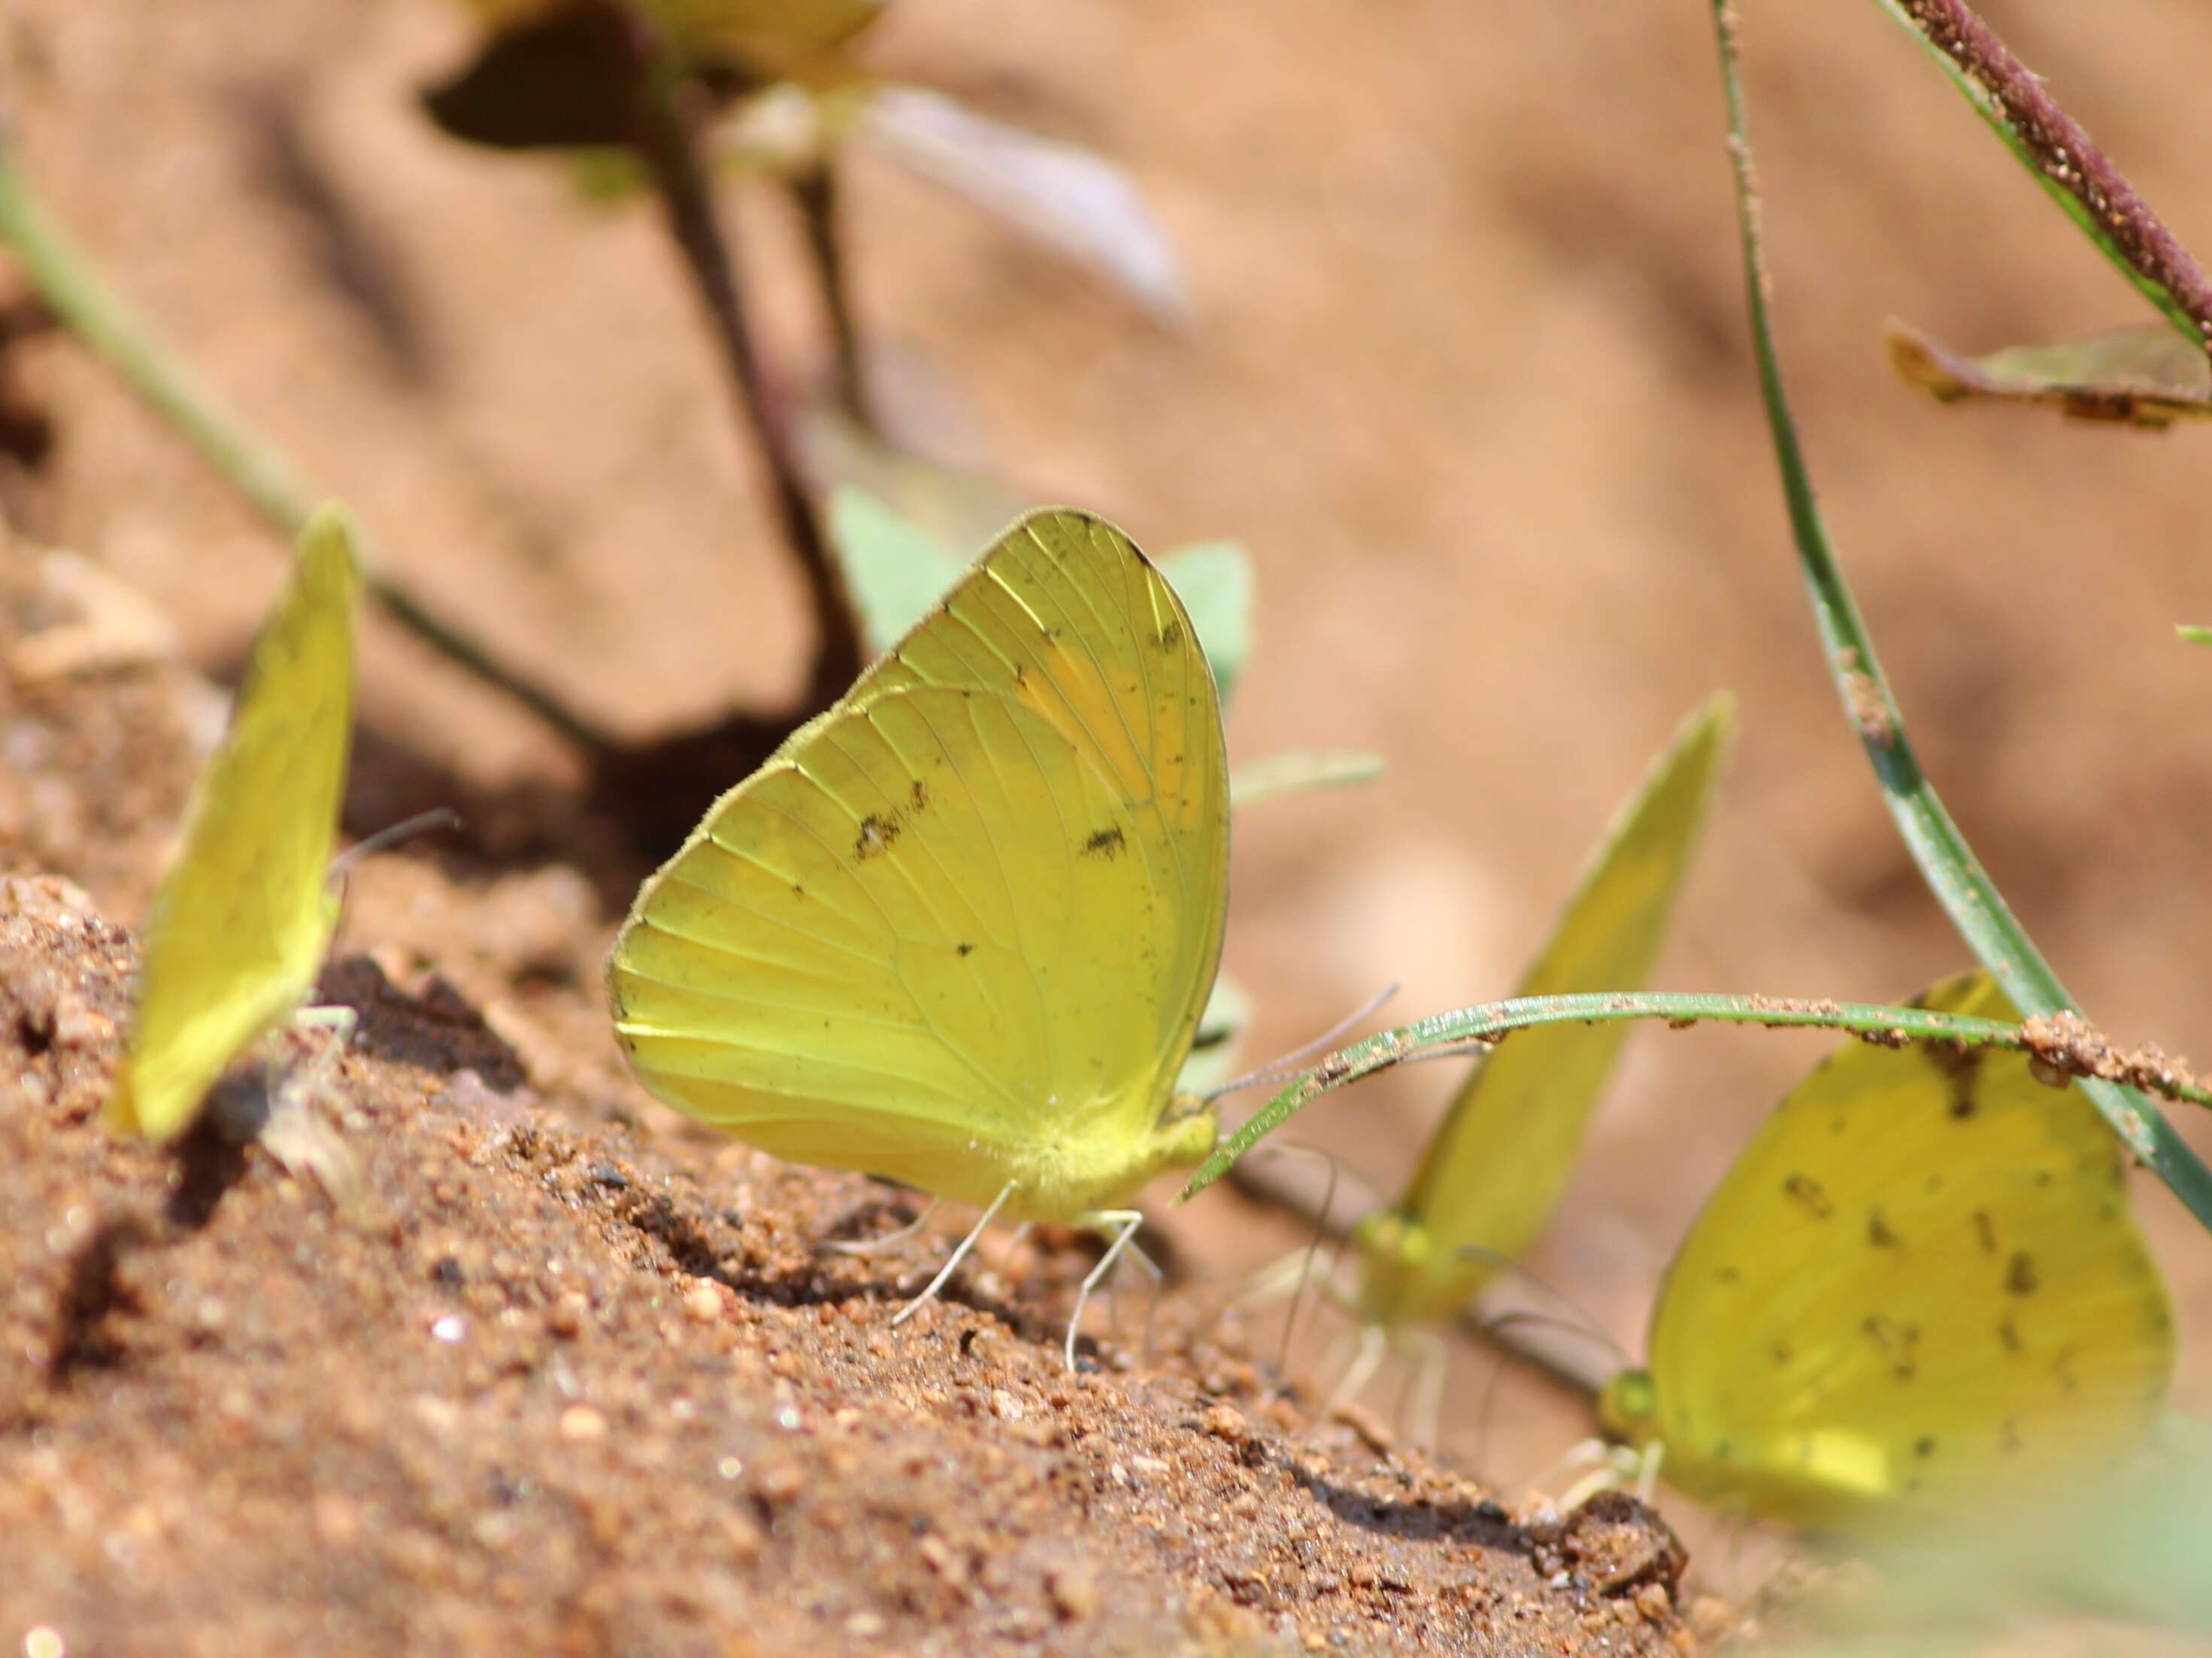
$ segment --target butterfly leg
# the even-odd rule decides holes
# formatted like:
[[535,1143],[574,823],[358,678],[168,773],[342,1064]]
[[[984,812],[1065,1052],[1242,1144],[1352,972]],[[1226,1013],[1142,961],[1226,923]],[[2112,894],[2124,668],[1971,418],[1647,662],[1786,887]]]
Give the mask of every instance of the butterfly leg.
[[1579,1442],[1535,1483],[1539,1489],[1581,1468],[1589,1470],[1558,1497],[1560,1510],[1570,1512],[1601,1491],[1622,1489],[1631,1479],[1636,1480],[1638,1497],[1645,1501],[1656,1477],[1657,1458],[1650,1449],[1641,1453],[1593,1437]]
[[1389,1347],[1388,1333],[1381,1326],[1364,1325],[1358,1330],[1351,1356],[1327,1396],[1323,1414],[1328,1414],[1356,1398],[1375,1376]]
[[[1082,1315],[1090,1297],[1130,1244],[1144,1218],[1140,1212],[1131,1210],[1099,1211],[1079,1218],[1078,1224],[1106,1233],[1112,1240],[1098,1262],[1082,1282],[1066,1333],[1065,1347],[1066,1367],[1071,1370],[1077,1368],[1076,1343]],[[1159,1269],[1139,1252],[1135,1253],[1157,1278]]]
[[936,1298],[939,1291],[976,1244],[981,1234],[1014,1193],[1016,1186],[1010,1181],[994,1199],[969,1233],[963,1239],[940,1270],[920,1293],[908,1302],[890,1321],[894,1326],[901,1324],[923,1306]]
[[342,1004],[303,1006],[295,1010],[289,1023],[300,1029],[329,1030],[340,1033],[342,1045],[349,1042],[358,1024],[358,1013],[352,1006]]
[[872,1255],[902,1244],[921,1232],[933,1218],[942,1199],[933,1196],[913,1221],[882,1236],[870,1239],[829,1242],[818,1246],[826,1252],[856,1257]]
[[1414,1445],[1432,1454],[1438,1447],[1442,1401],[1447,1374],[1448,1347],[1441,1336],[1429,1328],[1401,1332],[1400,1344],[1413,1350],[1408,1365],[1408,1379],[1401,1399],[1401,1430],[1407,1433]]

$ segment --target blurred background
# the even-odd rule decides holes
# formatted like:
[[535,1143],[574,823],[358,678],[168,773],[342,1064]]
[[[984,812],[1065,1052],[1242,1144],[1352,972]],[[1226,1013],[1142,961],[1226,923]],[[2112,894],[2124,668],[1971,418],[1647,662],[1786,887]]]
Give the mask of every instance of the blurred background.
[[[1236,537],[1258,567],[1257,646],[1231,723],[1232,759],[1293,747],[1374,749],[1390,768],[1377,785],[1259,808],[1237,822],[1227,963],[1255,1000],[1254,1061],[1309,1041],[1395,979],[1392,1022],[1508,992],[1608,816],[1685,713],[1717,686],[1741,699],[1738,750],[1658,986],[1895,1000],[1966,962],[1890,828],[1819,658],[1784,519],[1748,358],[1707,8],[1351,0],[901,0],[859,50],[864,64],[1125,166],[1178,249],[1194,315],[1180,333],[948,196],[860,155],[844,173],[850,273],[872,377],[914,440],[1021,493],[1103,511],[1149,547]],[[447,0],[9,0],[0,23],[5,113],[32,174],[108,275],[213,386],[371,525],[386,560],[516,666],[612,731],[638,739],[793,697],[810,655],[805,602],[700,313],[649,200],[592,205],[556,164],[459,145],[424,118],[417,94],[468,58],[475,21]],[[2139,320],[2145,313],[1873,4],[1749,8],[1746,46],[1786,360],[1827,512],[1932,777],[2069,987],[2112,1034],[2211,1057],[2212,658],[2173,641],[2174,623],[2212,620],[2205,432],[2146,435],[2017,410],[1943,410],[1893,380],[1879,336],[1893,313],[1968,350]],[[9,513],[31,533],[94,556],[171,607],[200,662],[231,665],[283,570],[284,544],[69,338],[45,333],[7,349],[6,394],[52,422],[51,452],[0,470]],[[1674,1240],[1749,1130],[1824,1043],[1709,1029],[1636,1038],[1559,1219],[1530,1263],[1632,1349]],[[2212,150],[2212,14],[2172,0],[2097,8],[1992,0],[1988,16],[2192,246],[2212,248],[2201,157]],[[366,642],[362,714],[378,742],[558,811],[583,778],[573,752],[377,617]],[[1587,1430],[1573,1402],[1516,1375],[1480,1410],[1495,1361],[1468,1348],[1453,1371],[1445,1448],[1510,1486]],[[1380,1193],[1394,1192],[1459,1072],[1432,1065],[1334,1097],[1297,1125]],[[797,225],[779,194],[724,180],[771,358],[792,380],[823,368]],[[2160,1188],[2142,1201],[2185,1306],[2184,1406],[2212,1406],[2212,1251]],[[1219,1195],[1169,1221],[1193,1267],[1226,1288],[1297,1241]]]

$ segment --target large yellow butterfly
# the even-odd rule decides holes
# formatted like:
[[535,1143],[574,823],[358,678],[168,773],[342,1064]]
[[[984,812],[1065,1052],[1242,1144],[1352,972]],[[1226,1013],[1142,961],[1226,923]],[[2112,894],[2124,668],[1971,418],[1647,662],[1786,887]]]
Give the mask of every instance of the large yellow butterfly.
[[[1649,1370],[1624,1372],[1601,1394],[1599,1414],[1608,1432],[1657,1455],[1670,1483],[1714,1504],[1826,1529],[1865,1531],[1931,1515],[1955,1516],[2103,1469],[2148,1442],[2171,1383],[2175,1336],[2166,1286],[2133,1218],[2116,1139],[2080,1091],[2039,1084],[2023,1056],[1922,1045],[1892,1050],[1850,1040],[1785,1098],[1705,1204],[1668,1270],[1651,1323]],[[2007,1021],[2016,1012],[1983,975],[1938,985],[1919,1005]]]
[[609,983],[618,1040],[647,1089],[688,1113],[783,1159],[871,1173],[1012,1218],[1133,1227],[1126,1204],[1156,1172],[1198,1162],[1217,1139],[1213,1108],[1175,1088],[1218,963],[1226,896],[1228,800],[1224,744],[1214,682],[1182,604],[1129,540],[1103,520],[1068,510],[1025,516],[831,709],[793,734],[763,768],[717,801],[684,845],[642,888],[611,957]]
[[313,986],[336,920],[337,902],[326,884],[347,767],[353,698],[352,613],[358,578],[350,535],[343,514],[325,507],[302,532],[292,578],[254,645],[225,737],[198,783],[178,857],[161,884],[148,918],[142,981],[129,1051],[106,1114],[112,1127],[166,1141],[188,1126],[223,1070],[248,1046],[286,1019]]

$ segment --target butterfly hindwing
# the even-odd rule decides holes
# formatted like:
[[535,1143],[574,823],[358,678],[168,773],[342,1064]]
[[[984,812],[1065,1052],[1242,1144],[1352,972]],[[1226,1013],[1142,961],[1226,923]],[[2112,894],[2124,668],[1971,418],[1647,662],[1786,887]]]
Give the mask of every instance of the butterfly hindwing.
[[[2174,1335],[2165,1285],[2133,1219],[2114,1137],[2078,1090],[2045,1086],[2017,1054],[1850,1044],[1832,1056],[1780,1105],[1708,1202],[1670,1268],[1653,1325],[1650,1372],[1667,1471],[1686,1490],[1785,1519],[1847,1525],[1869,1511],[1954,1509],[1994,1489],[2076,1474],[2143,1441],[2161,1408],[2172,1369]],[[1939,986],[1925,1005],[1990,1018],[2015,1017],[1984,976]]]
[[1152,1142],[1218,959],[1225,881],[1226,769],[1212,681],[1171,591],[1116,531],[1084,515],[1060,512],[1018,524],[851,693],[714,807],[691,839],[642,891],[610,965],[618,1033],[641,1076],[664,1098],[779,1157],[887,1175],[943,1195],[987,1204],[1011,1181],[1016,1212],[1072,1215],[1119,1198],[1159,1164]]

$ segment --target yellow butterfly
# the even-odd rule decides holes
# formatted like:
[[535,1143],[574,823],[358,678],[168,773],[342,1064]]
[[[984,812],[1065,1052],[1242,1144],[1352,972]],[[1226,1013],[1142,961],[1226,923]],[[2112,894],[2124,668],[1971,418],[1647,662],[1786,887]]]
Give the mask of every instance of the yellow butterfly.
[[200,779],[186,821],[181,850],[157,890],[147,924],[142,979],[130,1048],[106,1116],[113,1129],[167,1141],[191,1124],[216,1078],[245,1048],[284,1021],[313,986],[336,920],[337,900],[325,885],[347,768],[352,703],[352,613],[358,578],[351,537],[342,513],[325,507],[302,532],[292,579],[256,641],[224,739]]
[[[2116,1138],[2081,1092],[2038,1083],[2024,1056],[1922,1045],[1892,1049],[1850,1040],[1786,1097],[1709,1199],[1670,1266],[1651,1321],[1649,1369],[1616,1376],[1598,1402],[1606,1431],[1643,1450],[1656,1448],[1668,1480],[1703,1501],[1822,1529],[1867,1532],[1917,1517],[1972,1514],[2017,1495],[2039,1503],[2069,1479],[2102,1471],[2148,1442],[2170,1386],[2176,1341],[2166,1288],[2133,1218]],[[1978,973],[1939,984],[1918,1005],[2009,1022],[2016,1011]]]
[[[1612,1024],[1547,1026],[1522,1031],[1480,1062],[1446,1109],[1399,1202],[1366,1216],[1352,1233],[1358,1276],[1348,1286],[1328,1288],[1360,1324],[1348,1359],[1323,1365],[1337,1372],[1333,1397],[1356,1396],[1390,1349],[1416,1345],[1421,1361],[1414,1378],[1416,1436],[1432,1442],[1443,1376],[1442,1345],[1423,1327],[1456,1315],[1547,1224],[1570,1176],[1589,1121],[1630,1029]],[[1613,820],[1516,996],[1640,989],[1658,955],[1734,729],[1734,701],[1723,692],[1690,715]],[[1307,1271],[1303,1252],[1267,1273],[1247,1302],[1288,1292]]]
[[1184,606],[1130,541],[1104,520],[1064,509],[1025,516],[834,708],[793,734],[762,768],[717,801],[683,847],[643,886],[615,945],[608,975],[617,1037],[644,1085],[684,1111],[786,1160],[877,1174],[1000,1216],[1134,1230],[1127,1202],[1156,1172],[1196,1163],[1217,1139],[1213,1108],[1175,1089],[1219,961],[1226,897],[1229,793],[1216,686]]

